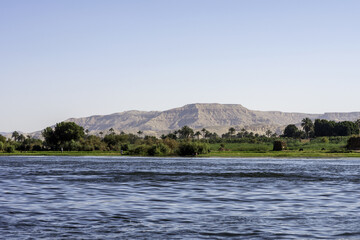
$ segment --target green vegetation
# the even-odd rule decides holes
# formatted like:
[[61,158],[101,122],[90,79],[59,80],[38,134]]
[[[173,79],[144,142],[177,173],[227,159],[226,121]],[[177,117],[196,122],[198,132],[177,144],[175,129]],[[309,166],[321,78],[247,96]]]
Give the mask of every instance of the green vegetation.
[[303,132],[298,129],[294,124],[291,124],[287,126],[284,131],[283,137],[292,138],[302,138],[303,136]]
[[359,134],[359,125],[355,122],[346,121],[340,122],[331,121],[316,119],[315,122],[314,126],[314,130],[315,136],[319,137],[320,136],[348,136],[354,134]]
[[314,125],[311,119],[307,118],[304,118],[301,123],[301,125],[304,131],[307,138],[313,137],[314,133]]
[[195,131],[187,126],[157,138],[153,136],[144,136],[143,132],[139,131],[135,134],[127,134],[123,132],[116,134],[113,128],[95,135],[91,135],[88,130],[72,122],[63,122],[56,124],[54,128],[49,127],[43,130],[42,135],[44,140],[36,139],[19,133],[15,131],[9,140],[0,135],[0,153],[15,155],[25,154],[30,155],[103,155],[107,156],[118,155],[153,156],[209,156],[232,157],[360,157],[360,137],[350,136],[359,133],[359,120],[355,122],[338,122],[323,120],[315,120],[315,125],[310,119],[306,118],[301,123],[303,130],[298,129],[296,125],[291,124],[286,127],[283,134],[279,136],[268,129],[263,135],[232,127],[222,136],[210,132],[204,128],[200,131]]
[[347,149],[354,150],[360,150],[360,137],[351,137],[348,141],[346,148],[347,146]]
[[77,150],[80,146],[79,140],[84,138],[85,133],[83,128],[72,122],[62,122],[55,125],[54,131],[51,127],[47,127],[42,133],[42,134],[45,139],[44,144],[46,148],[53,150],[58,150],[62,149],[69,150]]
[[201,142],[182,142],[181,144],[180,142],[177,152],[177,154],[181,156],[195,156],[199,154],[205,154],[210,152],[210,150],[208,144]]
[[287,146],[286,142],[285,141],[277,140],[275,141],[274,142],[273,147],[273,151],[281,151],[286,150]]

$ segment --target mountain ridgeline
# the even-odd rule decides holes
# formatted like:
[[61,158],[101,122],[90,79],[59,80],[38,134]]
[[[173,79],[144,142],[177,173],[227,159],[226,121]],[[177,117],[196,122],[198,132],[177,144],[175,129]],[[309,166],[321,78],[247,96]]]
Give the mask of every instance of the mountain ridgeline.
[[309,114],[303,113],[292,113],[276,111],[258,111],[250,110],[238,104],[190,104],[182,107],[163,111],[128,111],[106,115],[98,115],[81,118],[72,118],[65,121],[75,123],[94,133],[102,131],[105,132],[111,128],[118,132],[122,131],[132,133],[140,131],[150,135],[160,135],[170,131],[179,129],[186,125],[192,128],[197,129],[205,128],[221,134],[227,132],[229,127],[234,127],[239,129],[245,128],[254,132],[263,133],[268,130],[281,133],[287,124],[300,124],[301,120],[305,118],[316,119],[322,119],[340,121],[354,121],[360,118],[360,112],[342,113]]

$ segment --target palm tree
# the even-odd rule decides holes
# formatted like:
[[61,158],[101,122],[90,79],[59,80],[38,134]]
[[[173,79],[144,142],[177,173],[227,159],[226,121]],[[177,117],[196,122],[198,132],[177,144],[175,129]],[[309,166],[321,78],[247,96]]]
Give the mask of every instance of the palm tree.
[[26,138],[25,137],[22,133],[20,136],[19,134],[18,141],[20,142],[24,142]]
[[14,141],[17,141],[19,137],[20,134],[16,131],[15,130],[12,134],[12,138],[14,138]]
[[206,138],[206,133],[208,131],[204,128],[200,131],[204,134],[202,134],[203,138]]
[[206,138],[210,138],[212,134],[210,131],[206,130],[204,138],[205,137]]
[[230,136],[230,137],[235,134],[236,131],[235,128],[231,127],[232,128],[229,128],[228,132]]
[[193,129],[191,129],[191,128],[187,126],[183,126],[180,130],[177,131],[180,133],[180,137],[184,139],[188,139],[192,137],[193,137],[194,133]]
[[198,141],[199,139],[200,134],[201,135],[200,131],[198,131],[194,134],[197,138]]
[[177,139],[178,137],[179,139],[180,135],[179,130],[175,130],[173,133]]
[[359,129],[359,137],[360,135],[360,119],[359,119],[354,122],[358,125]]
[[139,136],[140,138],[141,136],[143,133],[144,132],[139,130],[137,133]]
[[111,134],[114,134],[114,129],[112,128],[110,128],[109,131]]
[[306,134],[307,138],[309,138],[309,133],[313,131],[314,129],[314,125],[311,119],[309,118],[304,118],[301,123],[301,125],[303,128]]
[[272,131],[268,129],[265,134],[267,134],[265,135],[269,138],[272,134]]
[[246,130],[245,128],[242,128],[240,134],[241,138],[243,138],[245,136]]

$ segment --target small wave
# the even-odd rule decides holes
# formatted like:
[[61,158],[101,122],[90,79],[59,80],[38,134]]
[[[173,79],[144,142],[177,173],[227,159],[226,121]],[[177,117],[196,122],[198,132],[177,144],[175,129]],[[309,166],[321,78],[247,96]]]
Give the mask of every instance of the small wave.
[[335,176],[320,176],[295,173],[267,172],[269,171],[261,172],[262,171],[254,172],[222,172],[218,173],[208,172],[165,172],[143,171],[135,171],[131,172],[121,171],[97,171],[92,170],[88,171],[38,171],[29,173],[29,175],[52,176],[59,176],[63,177],[63,180],[78,181],[82,179],[88,181],[92,179],[95,181],[115,181],[147,180],[162,180],[175,181],[197,179],[203,178],[204,179],[230,179],[253,178],[274,179],[292,181],[343,181],[360,182],[359,178],[352,177],[342,178]]
[[355,231],[357,232],[345,232],[340,234],[334,235],[337,237],[349,237],[360,236],[360,231]]
[[191,177],[201,177],[222,178],[266,178],[289,179],[301,179],[318,180],[322,180],[325,178],[320,177],[290,173],[266,172],[223,172],[219,173],[205,172],[164,172],[139,171],[135,172],[125,172],[117,173],[118,175],[129,176],[140,176],[149,177],[153,176],[176,177],[186,176]]

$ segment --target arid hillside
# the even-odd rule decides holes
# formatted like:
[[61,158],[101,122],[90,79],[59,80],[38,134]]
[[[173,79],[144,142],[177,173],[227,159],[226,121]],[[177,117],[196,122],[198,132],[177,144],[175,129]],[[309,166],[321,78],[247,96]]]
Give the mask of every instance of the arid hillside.
[[331,120],[342,121],[347,120],[354,121],[360,118],[360,112],[342,113],[309,114],[305,113],[293,113],[274,111],[256,111],[248,109],[239,104],[215,104],[190,104],[185,106],[164,111],[152,111],[148,112],[144,111],[129,111],[107,115],[99,115],[81,118],[72,118],[65,121],[73,121],[93,133],[102,131],[107,132],[111,127],[117,132],[121,131],[134,133],[138,131],[142,131],[146,134],[150,134],[157,135],[178,129],[186,125],[192,128],[197,129],[205,128],[211,131],[214,131],[220,134],[226,132],[229,127],[234,127],[238,130],[245,128],[250,131],[262,133],[269,129],[275,132],[281,132],[286,125],[291,124],[299,124],[303,118],[317,119],[316,118]]

